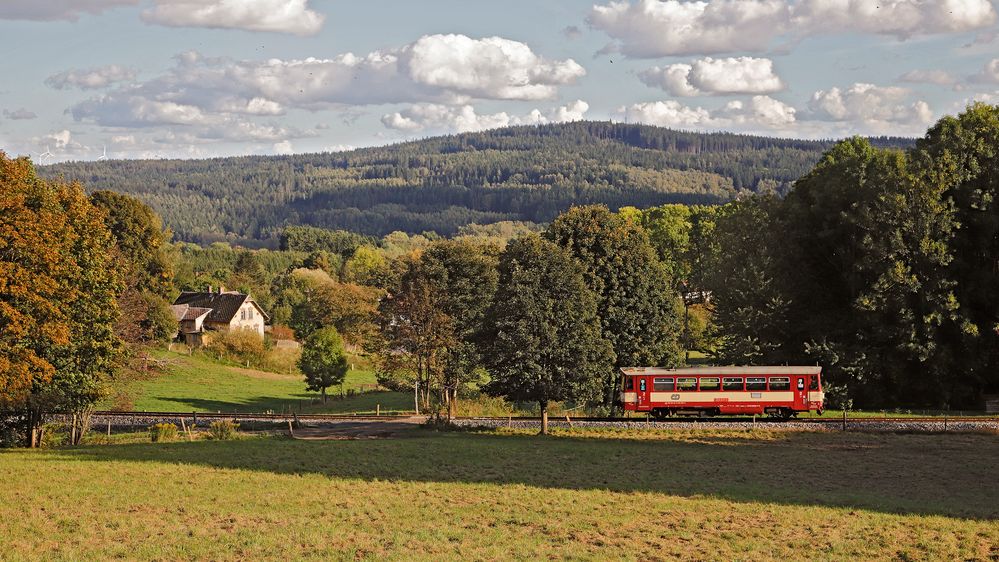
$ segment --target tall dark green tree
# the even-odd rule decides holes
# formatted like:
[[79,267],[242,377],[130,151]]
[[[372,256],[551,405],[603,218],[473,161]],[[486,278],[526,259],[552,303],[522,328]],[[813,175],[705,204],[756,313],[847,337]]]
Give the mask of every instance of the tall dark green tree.
[[499,285],[496,296],[487,312],[482,342],[483,356],[492,380],[484,388],[487,393],[514,401],[538,402],[542,416],[542,434],[547,433],[548,407],[551,402],[568,400],[582,402],[600,398],[603,380],[613,363],[613,354],[610,344],[602,337],[595,296],[585,283],[582,268],[564,249],[535,235],[528,235],[511,242],[499,258]]
[[617,368],[633,366],[674,366],[681,362],[680,329],[678,314],[679,297],[666,270],[649,241],[647,233],[634,221],[611,212],[604,206],[574,207],[559,216],[548,229],[546,237],[567,250],[583,266],[585,283],[596,296],[602,336],[611,343],[615,359],[613,366],[604,373],[601,403],[610,410],[616,403],[620,377]]
[[977,103],[956,117],[945,117],[929,130],[925,138],[918,142],[913,157],[926,171],[928,182],[945,185],[944,197],[953,202],[957,226],[952,244],[954,259],[948,267],[949,276],[957,283],[954,290],[964,323],[947,332],[946,344],[952,351],[952,372],[960,375],[960,380],[952,380],[949,388],[957,404],[978,404],[982,392],[999,393],[999,174],[999,107]]
[[714,245],[717,251],[711,258],[707,286],[711,293],[715,337],[718,341],[716,356],[721,363],[747,365],[782,362],[786,359],[789,334],[787,317],[789,301],[781,281],[779,242],[775,236],[775,216],[778,200],[770,197],[755,197],[732,202],[718,211],[713,233]]
[[945,271],[952,258],[949,245],[955,225],[950,203],[943,197],[943,185],[919,169],[900,151],[877,149],[864,139],[851,139],[832,148],[812,172],[799,181],[785,203],[785,219],[778,229],[788,235],[785,253],[785,286],[790,297],[790,345],[803,344],[810,358],[826,365],[828,381],[850,385],[851,395],[865,406],[883,406],[899,403],[941,406],[949,403],[947,355],[940,345],[942,330],[961,323],[952,283]]

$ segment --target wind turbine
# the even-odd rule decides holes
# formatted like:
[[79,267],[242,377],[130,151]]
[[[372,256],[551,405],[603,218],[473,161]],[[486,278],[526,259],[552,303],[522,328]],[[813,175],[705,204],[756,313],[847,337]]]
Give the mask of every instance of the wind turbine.
[[38,155],[41,162],[43,163],[48,159],[54,157],[54,155],[50,152],[48,144],[46,147],[46,151],[43,152]]
[[104,145],[103,150],[103,154],[96,159],[98,161],[103,161],[108,159],[107,153],[106,150],[106,145]]

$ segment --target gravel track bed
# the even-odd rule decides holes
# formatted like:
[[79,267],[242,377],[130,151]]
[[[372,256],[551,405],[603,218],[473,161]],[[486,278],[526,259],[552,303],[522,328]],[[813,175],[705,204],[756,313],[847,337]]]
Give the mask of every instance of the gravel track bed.
[[[785,422],[761,421],[754,423],[750,421],[739,422],[702,420],[698,421],[591,421],[579,420],[568,423],[563,419],[549,419],[549,427],[562,429],[575,428],[604,428],[646,430],[687,430],[710,429],[747,430],[757,429],[783,431],[843,431],[841,420],[804,421],[794,420]],[[846,430],[851,431],[883,432],[894,433],[925,432],[999,432],[999,422],[994,420],[978,421],[967,420],[931,421],[916,421],[895,420],[891,421],[867,421],[861,422],[847,421]],[[91,427],[95,429],[107,428],[109,421],[113,429],[122,430],[144,429],[156,423],[173,423],[180,427],[182,418],[187,425],[193,424],[194,416],[186,413],[174,415],[94,415],[91,419]],[[283,428],[292,417],[275,419],[248,414],[234,419],[230,416],[221,417],[199,412],[196,426],[205,427],[217,419],[229,419],[241,424],[247,430],[256,429]],[[466,418],[453,420],[456,426],[466,428],[493,428],[540,429],[540,420],[534,419],[525,420],[493,418]],[[307,427],[332,427],[342,423],[385,422],[401,419],[387,416],[377,417],[356,416],[356,418],[332,417],[328,419],[300,418],[301,425]],[[53,421],[70,423],[70,416],[54,416]]]
[[[679,429],[683,430],[700,429],[724,429],[747,430],[756,429],[790,431],[843,431],[842,421],[824,421],[820,422],[800,421],[776,422],[723,422],[701,421],[680,422],[634,421],[623,422],[603,421],[574,421],[570,424],[563,420],[550,419],[549,428],[606,428],[642,430],[647,429]],[[919,432],[999,432],[999,422],[991,421],[963,421],[915,422],[889,421],[847,422],[846,427],[848,431],[885,432],[896,433]],[[495,428],[540,429],[541,423],[537,420],[509,420],[483,418],[454,420],[456,426],[470,428]]]

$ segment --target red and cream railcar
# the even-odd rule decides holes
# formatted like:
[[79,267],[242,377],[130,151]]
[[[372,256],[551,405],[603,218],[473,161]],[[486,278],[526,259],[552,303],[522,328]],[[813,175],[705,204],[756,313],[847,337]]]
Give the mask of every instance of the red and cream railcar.
[[625,411],[647,412],[659,418],[675,415],[766,414],[786,418],[808,411],[823,412],[823,395],[820,367],[770,366],[747,367],[704,367],[669,369],[643,367],[622,369],[621,401]]

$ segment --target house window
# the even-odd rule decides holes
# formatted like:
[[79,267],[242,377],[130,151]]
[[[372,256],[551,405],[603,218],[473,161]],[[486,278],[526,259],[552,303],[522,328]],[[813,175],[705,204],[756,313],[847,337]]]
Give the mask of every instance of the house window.
[[247,312],[248,319],[252,320],[253,318],[253,308],[249,308],[248,307]]
[[243,309],[241,311],[241,320],[246,320],[246,311],[247,310]]

